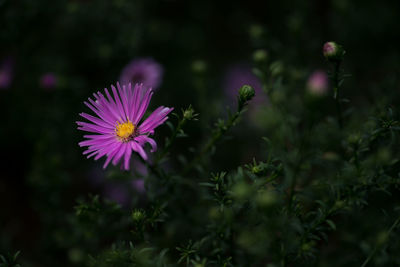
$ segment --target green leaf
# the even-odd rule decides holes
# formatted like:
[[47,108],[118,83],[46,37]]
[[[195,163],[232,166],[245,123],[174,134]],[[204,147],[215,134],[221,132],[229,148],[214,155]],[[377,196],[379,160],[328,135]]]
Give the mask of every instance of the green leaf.
[[336,230],[336,226],[334,222],[328,219],[327,221],[326,219],[327,224],[334,230]]

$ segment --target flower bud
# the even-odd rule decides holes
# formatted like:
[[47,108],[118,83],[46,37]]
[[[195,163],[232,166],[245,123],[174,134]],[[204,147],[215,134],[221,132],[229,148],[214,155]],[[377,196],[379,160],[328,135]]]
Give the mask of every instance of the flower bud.
[[134,210],[131,215],[131,216],[133,220],[133,221],[138,223],[144,220],[145,216],[145,214],[140,210]]
[[323,54],[326,59],[331,62],[337,62],[342,60],[345,53],[345,52],[342,46],[334,42],[326,42],[323,46]]
[[268,208],[275,205],[278,201],[277,194],[271,191],[265,191],[257,194],[256,201],[259,206],[263,208]]
[[196,61],[192,62],[192,66],[191,67],[193,72],[198,73],[204,73],[206,71],[207,67],[207,65],[205,61],[201,60],[194,60]]
[[388,239],[389,235],[386,231],[382,231],[379,233],[378,234],[376,242],[378,246],[380,246],[386,243]]
[[361,141],[361,137],[358,133],[354,133],[350,135],[349,135],[347,139],[348,142],[353,145],[359,144]]
[[73,263],[78,264],[76,263],[81,263],[84,259],[85,255],[84,255],[83,251],[77,248],[73,248],[69,250],[68,253],[69,260]]
[[257,49],[259,50],[254,51],[253,56],[253,60],[256,62],[263,62],[267,60],[268,56],[268,54],[266,50],[262,49]]
[[333,161],[339,160],[339,158],[338,154],[337,154],[334,152],[329,151],[325,152],[322,156],[322,157],[324,160]]
[[194,113],[194,109],[190,106],[185,110],[183,111],[183,115],[184,119],[189,120],[193,120],[191,119],[195,118],[196,114]]
[[271,76],[274,77],[278,76],[283,73],[284,67],[282,62],[280,61],[277,61],[273,62],[270,66]]
[[255,95],[255,90],[249,85],[243,85],[239,90],[239,104],[243,104],[251,100]]
[[336,210],[343,209],[341,208],[345,207],[346,203],[345,202],[341,200],[337,200],[334,205],[334,209]]
[[263,168],[261,166],[257,165],[256,165],[252,167],[251,170],[252,173],[255,174],[261,173],[263,170]]
[[251,196],[252,192],[251,187],[247,184],[244,182],[240,182],[236,184],[235,184],[232,189],[232,193],[235,198],[242,201],[246,199]]
[[264,30],[261,25],[255,24],[250,26],[249,31],[250,37],[256,40],[260,39],[264,32]]

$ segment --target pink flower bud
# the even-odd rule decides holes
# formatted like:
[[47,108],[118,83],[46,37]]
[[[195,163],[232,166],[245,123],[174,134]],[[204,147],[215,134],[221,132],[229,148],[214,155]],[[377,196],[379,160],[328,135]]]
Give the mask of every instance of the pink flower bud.
[[341,46],[334,42],[326,42],[323,46],[323,54],[325,58],[332,62],[334,61],[338,61],[342,60],[345,53],[345,52]]

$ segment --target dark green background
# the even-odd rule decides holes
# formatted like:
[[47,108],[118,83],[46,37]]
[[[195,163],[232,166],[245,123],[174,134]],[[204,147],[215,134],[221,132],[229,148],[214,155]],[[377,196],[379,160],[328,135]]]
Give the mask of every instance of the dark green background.
[[[22,251],[23,258],[34,266],[69,266],[65,250],[57,239],[57,228],[65,226],[66,214],[72,213],[76,198],[85,196],[89,193],[102,193],[101,189],[90,184],[88,178],[90,171],[102,164],[86,160],[77,144],[83,135],[75,129],[79,112],[89,112],[82,102],[93,93],[116,82],[124,65],[134,58],[152,57],[163,65],[165,71],[162,85],[154,96],[150,108],[154,109],[158,105],[172,106],[177,111],[192,104],[199,114],[200,122],[192,124],[186,129],[191,138],[182,140],[174,147],[173,154],[190,154],[187,147],[197,147],[211,131],[218,115],[222,116],[226,105],[222,82],[225,69],[236,62],[252,62],[253,51],[261,48],[266,50],[271,61],[280,60],[288,73],[298,73],[293,89],[295,93],[302,92],[308,75],[315,69],[329,69],[321,53],[323,42],[333,40],[343,45],[347,52],[343,67],[353,76],[346,81],[345,96],[350,98],[360,112],[371,109],[371,105],[389,100],[395,105],[399,103],[399,42],[400,26],[399,22],[400,2],[367,0],[295,1],[176,1],[172,0],[158,1],[90,1],[0,0],[0,59],[11,55],[15,60],[15,72],[11,87],[0,91],[0,146],[1,150],[0,173],[0,253]],[[226,141],[217,153],[210,169],[218,170],[231,168],[248,161],[255,155],[263,155],[258,140],[267,134],[263,128],[251,127],[246,122],[235,131],[236,139]],[[54,72],[59,79],[55,89],[45,90],[39,86],[39,78],[45,72]],[[191,67],[195,60],[203,60],[208,66],[203,74],[194,73]],[[168,127],[160,127],[155,137],[161,147]],[[177,160],[173,156],[170,168],[178,168]],[[258,28],[263,29],[258,37],[251,31]]]

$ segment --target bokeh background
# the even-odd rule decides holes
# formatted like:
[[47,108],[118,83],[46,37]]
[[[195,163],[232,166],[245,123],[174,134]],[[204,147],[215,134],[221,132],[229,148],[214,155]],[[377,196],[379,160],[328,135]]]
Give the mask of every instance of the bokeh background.
[[[72,265],[76,256],[64,234],[69,231],[68,214],[73,214],[77,199],[86,197],[89,193],[112,199],[124,206],[131,195],[139,206],[145,199],[140,173],[134,174],[138,177],[127,191],[127,179],[119,177],[119,168],[101,169],[103,160],[96,162],[85,158],[78,144],[82,137],[75,124],[81,112],[89,112],[83,103],[92,93],[116,83],[126,65],[135,59],[151,58],[163,67],[162,81],[153,98],[150,109],[162,105],[174,107],[177,112],[191,104],[199,114],[199,123],[191,124],[187,131],[190,137],[179,142],[174,149],[174,155],[166,168],[179,168],[178,155],[192,155],[189,148],[198,146],[213,129],[213,124],[219,116],[224,116],[226,107],[235,107],[235,93],[244,80],[261,89],[260,83],[250,70],[257,64],[257,51],[263,55],[291,80],[293,93],[300,94],[305,91],[308,77],[316,70],[328,71],[328,66],[322,55],[323,42],[333,40],[344,45],[347,54],[343,66],[352,76],[346,80],[346,96],[362,111],[374,103],[385,102],[388,98],[398,102],[400,62],[398,15],[400,11],[400,1],[347,0],[279,1],[241,1],[117,0],[113,1],[99,0],[0,0],[0,112],[1,116],[0,145],[1,149],[0,174],[0,253],[22,251],[26,266],[52,266],[56,262],[64,266]],[[223,144],[212,162],[212,170],[228,169],[244,163],[263,153],[257,140],[268,134],[263,127],[263,109],[268,108],[268,99],[259,89],[260,109],[248,114],[234,133],[236,138]],[[161,147],[169,127],[162,126],[155,137]]]

